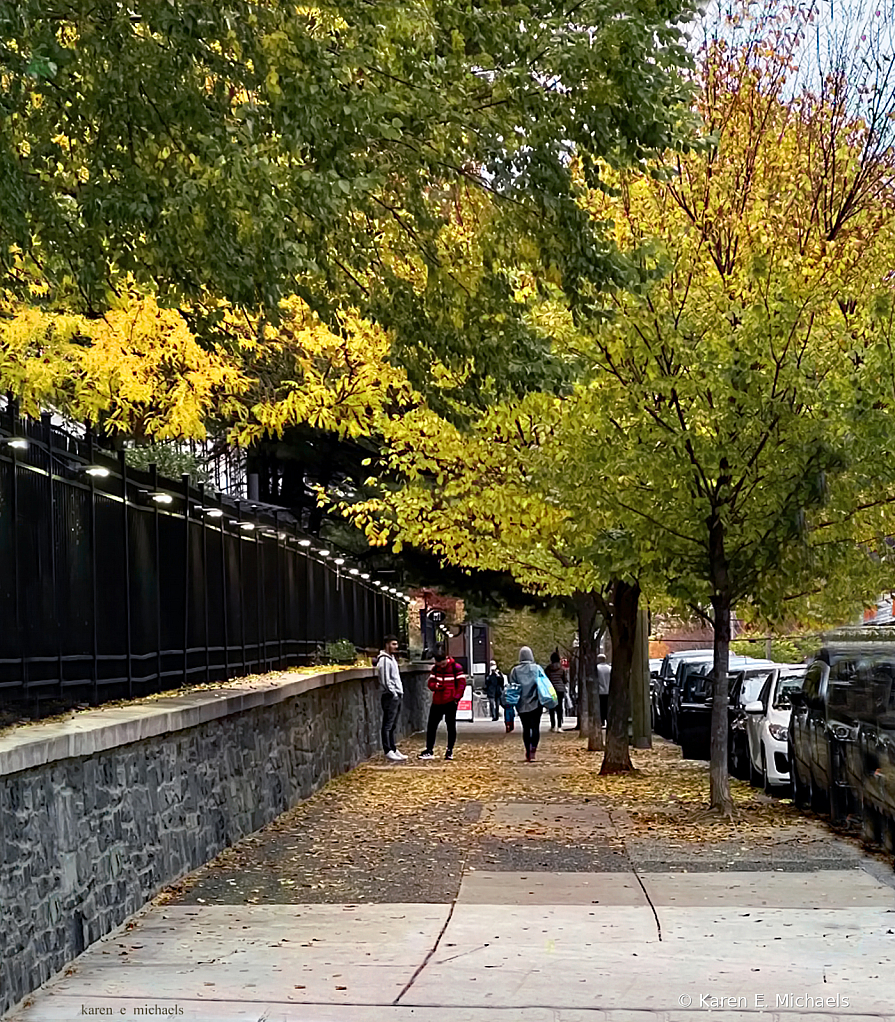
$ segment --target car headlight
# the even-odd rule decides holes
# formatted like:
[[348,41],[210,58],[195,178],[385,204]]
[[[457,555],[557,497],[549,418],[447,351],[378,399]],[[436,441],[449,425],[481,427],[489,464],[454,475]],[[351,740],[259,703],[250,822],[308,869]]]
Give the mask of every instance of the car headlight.
[[781,742],[787,742],[788,738],[788,730],[786,726],[772,723],[768,725],[768,730],[772,738],[773,738]]

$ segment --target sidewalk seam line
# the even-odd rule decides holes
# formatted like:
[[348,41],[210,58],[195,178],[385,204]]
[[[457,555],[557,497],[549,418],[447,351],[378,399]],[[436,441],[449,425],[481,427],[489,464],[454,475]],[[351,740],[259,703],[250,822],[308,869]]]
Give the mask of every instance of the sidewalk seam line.
[[[447,917],[432,947],[426,955],[423,961],[414,972],[410,979],[392,1003],[392,1006],[397,1006],[403,996],[407,993],[423,970],[435,954],[442,938],[447,928],[451,921],[454,909],[457,903],[457,896],[451,903]],[[462,873],[461,875],[461,885],[462,883]]]
[[[454,910],[457,904],[470,857],[471,857],[471,846],[466,852],[461,862],[459,873],[460,880],[456,894],[451,902],[447,917],[431,949],[427,954],[424,960],[414,972],[410,979],[392,1003],[392,1006],[397,1006],[402,998],[413,985],[418,977],[430,961],[436,952],[441,940],[451,921]],[[474,836],[473,843],[477,843]]]
[[[654,916],[657,929],[658,941],[662,943],[663,939],[660,920],[655,906],[632,858],[625,842],[625,854],[628,860],[632,872],[641,888]],[[612,811],[609,809],[608,814],[610,820],[614,825],[615,821],[612,818]]]

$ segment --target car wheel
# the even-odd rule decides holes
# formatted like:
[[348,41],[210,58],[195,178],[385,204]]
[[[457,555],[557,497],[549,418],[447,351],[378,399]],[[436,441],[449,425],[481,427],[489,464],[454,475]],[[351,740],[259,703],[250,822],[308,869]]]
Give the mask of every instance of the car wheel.
[[810,808],[815,812],[822,813],[827,809],[828,799],[825,792],[817,787],[813,778],[809,773],[809,782],[808,787]]
[[696,744],[689,741],[684,741],[680,743],[682,758],[685,759],[695,759],[699,758]]
[[864,802],[862,806],[861,821],[862,841],[868,845],[880,845],[882,836],[882,818],[880,813],[873,807]]
[[810,800],[810,794],[807,788],[801,782],[796,765],[793,747],[791,743],[788,748],[792,795],[795,806],[799,809],[803,810],[808,808]]
[[841,826],[848,816],[849,788],[838,783],[839,767],[839,758],[838,751],[831,742],[828,747],[828,754],[829,772],[828,777],[829,787],[827,795],[828,807],[827,805],[831,826]]
[[881,842],[884,849],[890,854],[895,854],[895,824],[891,818],[884,814],[880,814]]
[[761,771],[762,779],[762,787],[765,794],[769,796],[774,794],[774,786],[770,783],[768,775],[766,753],[764,746],[762,746],[761,755],[761,763],[762,767]]

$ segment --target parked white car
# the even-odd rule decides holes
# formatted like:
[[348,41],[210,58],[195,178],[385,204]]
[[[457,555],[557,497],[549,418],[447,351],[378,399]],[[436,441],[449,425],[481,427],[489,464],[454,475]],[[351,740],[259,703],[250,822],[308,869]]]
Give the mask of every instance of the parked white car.
[[791,710],[790,692],[801,689],[807,668],[804,664],[776,668],[766,680],[756,701],[745,706],[747,736],[750,765],[750,776],[753,784],[760,784],[767,793],[790,784],[790,768],[788,752],[788,732]]

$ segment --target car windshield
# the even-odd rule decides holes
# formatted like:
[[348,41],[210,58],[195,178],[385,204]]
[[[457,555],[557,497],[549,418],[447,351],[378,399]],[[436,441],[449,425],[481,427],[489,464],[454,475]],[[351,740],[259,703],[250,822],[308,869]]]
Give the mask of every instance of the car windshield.
[[791,707],[791,693],[802,689],[804,677],[804,672],[797,674],[782,674],[778,679],[775,687],[773,699],[773,707],[776,709],[786,709]]
[[682,702],[705,702],[709,693],[710,679],[700,668],[692,669],[686,676],[682,688]]
[[769,672],[764,672],[759,674],[751,674],[746,676],[743,682],[740,698],[740,704],[744,706],[758,699],[762,689],[769,676]]

